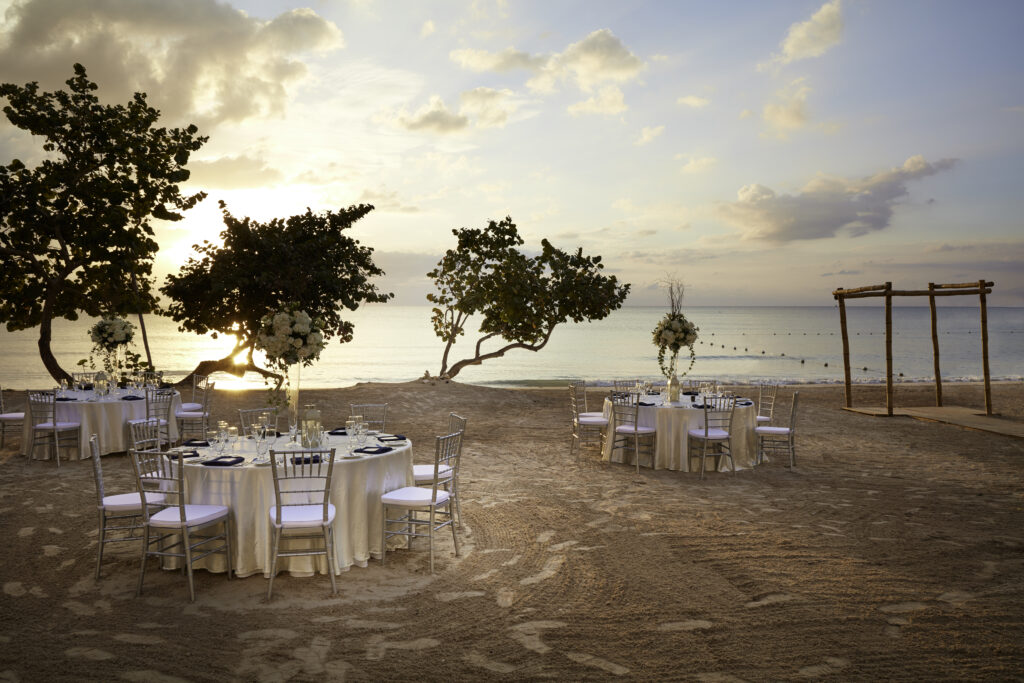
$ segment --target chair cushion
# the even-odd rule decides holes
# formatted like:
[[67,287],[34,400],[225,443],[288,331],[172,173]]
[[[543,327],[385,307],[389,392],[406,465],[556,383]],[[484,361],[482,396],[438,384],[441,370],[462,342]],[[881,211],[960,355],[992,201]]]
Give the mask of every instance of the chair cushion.
[[[323,506],[314,504],[307,505],[283,506],[281,524],[281,528],[303,528],[315,526],[320,526],[333,523],[336,513],[334,504],[328,504],[327,515],[327,520],[323,520]],[[268,516],[272,526],[276,526],[277,506],[273,505],[268,510]]]
[[[80,423],[74,422],[59,422],[55,424],[58,431],[78,429],[80,428]],[[42,429],[53,430],[55,425],[51,422],[47,422],[34,425],[35,429]]]
[[[414,481],[417,483],[426,483],[433,482],[434,478],[434,466],[423,464],[421,465],[414,465]],[[441,465],[438,469],[438,475],[440,479],[446,479],[451,476],[452,468],[446,465]]]
[[635,426],[631,424],[622,424],[624,425],[619,425],[615,428],[616,433],[625,434],[631,434],[635,433],[643,435],[656,433],[656,428],[653,427]]
[[[381,499],[384,504],[405,507],[431,507],[432,488],[414,487],[405,487],[384,494]],[[440,506],[447,502],[449,498],[449,493],[439,488],[435,505]]]
[[710,428],[705,436],[705,429],[692,429],[688,431],[689,436],[702,439],[706,438],[709,440],[722,440],[730,438],[729,433],[723,430],[715,428]]
[[603,412],[597,411],[591,411],[589,412],[583,412],[579,413],[579,418],[589,418],[591,417],[604,418]]
[[764,426],[760,427],[756,427],[755,432],[759,435],[788,435],[790,431],[788,427],[781,427]]
[[757,417],[756,415],[756,421],[760,423],[761,422],[770,422],[771,418],[767,416],[758,415]]
[[207,416],[203,411],[177,411],[175,414],[176,418],[183,419],[201,419]]
[[23,421],[25,416],[23,412],[12,412],[10,413],[4,413],[0,414],[0,421]]
[[[197,526],[215,521],[228,515],[229,508],[225,506],[213,505],[187,504],[185,508],[186,526]],[[150,517],[150,526],[164,528],[178,528],[182,526],[178,506],[172,506],[158,512]]]
[[201,403],[189,402],[182,402],[179,408],[179,412],[193,412],[197,411],[201,412],[203,410],[203,406]]
[[584,417],[581,415],[578,421],[579,424],[584,425],[592,425],[603,426],[608,424],[608,420],[603,417]]
[[[141,512],[141,496],[137,493],[127,493],[107,496],[103,497],[103,507],[106,511],[114,513],[138,511]],[[164,503],[165,497],[161,494],[147,493],[147,503],[150,505],[158,505]]]
[[167,426],[167,420],[160,418],[141,418],[139,419],[134,419],[126,421],[129,424],[135,424],[144,423],[152,419],[158,419],[159,425],[162,426]]

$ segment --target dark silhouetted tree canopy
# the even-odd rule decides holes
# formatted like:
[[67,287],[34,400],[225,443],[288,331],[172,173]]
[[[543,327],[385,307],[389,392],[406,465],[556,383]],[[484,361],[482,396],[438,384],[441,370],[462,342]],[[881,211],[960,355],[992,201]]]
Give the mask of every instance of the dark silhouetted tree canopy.
[[[621,306],[631,288],[629,284],[620,285],[615,277],[602,275],[601,256],[585,256],[579,248],[574,254],[561,251],[542,239],[542,253],[531,257],[518,250],[523,242],[510,216],[499,222],[490,221],[486,228],[452,230],[458,241],[457,247],[448,251],[430,274],[438,291],[427,295],[427,300],[434,304],[432,319],[435,332],[445,343],[439,376],[455,377],[464,367],[504,355],[507,351],[518,348],[538,351],[546,345],[555,327],[560,323],[602,319]],[[476,313],[483,317],[473,355],[449,365],[449,355],[459,336],[464,335],[467,320]],[[498,339],[505,342],[496,349],[484,352],[483,343]]]
[[[249,369],[267,376],[277,376],[253,364],[252,355],[262,317],[294,305],[319,321],[326,341],[337,335],[343,343],[352,340],[353,324],[342,317],[342,309],[355,310],[363,302],[385,302],[394,295],[379,292],[369,279],[384,274],[372,261],[373,249],[342,233],[375,208],[371,205],[358,205],[332,212],[315,213],[308,209],[305,213],[264,223],[233,217],[221,201],[225,226],[222,247],[206,241],[194,246],[199,258],[190,258],[177,275],[169,275],[160,291],[171,300],[166,312],[184,331],[236,335],[236,346],[226,358],[201,362],[194,372],[205,375],[222,370],[239,376]],[[236,363],[234,358],[245,351],[245,363]]]
[[176,221],[206,195],[199,193],[184,197],[177,186],[190,176],[185,167],[191,153],[199,149],[207,138],[197,136],[197,128],[153,128],[161,114],[146,103],[146,94],[138,93],[125,105],[101,105],[83,66],[76,64],[66,91],[40,92],[36,82],[21,86],[0,84],[0,96],[7,99],[3,112],[15,126],[43,138],[44,161],[32,169],[16,158],[0,170],[0,320],[12,331],[40,326],[39,347],[42,361],[54,379],[71,379],[55,360],[50,347],[53,318],[77,319],[79,311],[91,316],[147,311],[155,305],[151,290],[152,260],[158,248],[150,219]]

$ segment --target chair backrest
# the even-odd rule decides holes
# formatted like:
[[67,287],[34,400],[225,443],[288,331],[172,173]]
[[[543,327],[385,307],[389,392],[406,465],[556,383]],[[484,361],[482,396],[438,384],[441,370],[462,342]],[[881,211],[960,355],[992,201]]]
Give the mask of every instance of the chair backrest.
[[620,394],[612,398],[612,407],[614,419],[616,426],[632,426],[635,430],[638,423],[639,404],[634,395],[630,394],[624,395]]
[[704,398],[704,411],[705,435],[712,429],[720,429],[727,432],[729,431],[735,407],[736,396],[709,396]]
[[72,380],[76,383],[90,383],[94,382],[97,373],[95,370],[90,372],[71,372]]
[[578,402],[579,412],[588,412],[587,403],[586,380],[575,379],[577,380],[570,380],[569,383],[570,388],[575,388],[576,398]]
[[639,380],[613,380],[613,387],[615,392],[620,393],[624,392],[627,393],[634,390]]
[[92,434],[89,440],[89,445],[93,468],[94,480],[97,499],[97,504],[99,508],[103,508],[103,499],[105,496],[101,460],[98,445],[98,438],[96,434]]
[[456,414],[453,412],[449,414],[448,433],[463,432],[464,434],[467,422],[467,419]]
[[759,384],[758,411],[757,415],[770,418],[773,417],[773,411],[778,389],[778,384],[763,384]]
[[209,376],[194,374],[193,378],[192,403],[202,403],[205,407],[206,403],[206,396],[207,390],[210,383]]
[[171,418],[171,411],[173,399],[173,392],[166,389],[158,389],[148,385],[145,391],[146,401],[146,415],[147,419],[159,419],[169,422]]
[[335,449],[292,450],[279,452],[272,449],[270,453],[270,468],[273,474],[276,509],[276,524],[280,525],[288,507],[316,505],[322,506],[322,520],[327,521],[333,470]]
[[451,434],[436,437],[432,491],[432,502],[436,502],[438,489],[444,489],[455,477],[458,471],[460,460],[461,445],[463,432],[456,432]]
[[570,401],[570,406],[574,422],[578,421],[580,413],[585,412],[585,397],[583,400],[583,406],[581,407],[581,402],[579,394],[580,389],[578,385],[571,382],[568,386]]
[[33,425],[38,425],[46,423],[55,423],[55,397],[53,391],[29,391],[28,396],[30,416]]
[[350,416],[359,415],[363,416],[363,422],[367,424],[369,429],[375,429],[379,431],[385,431],[386,417],[389,404],[385,403],[383,404],[350,404]]
[[[0,387],[0,414],[6,413],[8,410],[5,405],[4,398],[4,391],[1,385]],[[11,410],[12,413],[19,412],[21,411],[17,411]]]
[[263,414],[269,414],[271,426],[276,432],[279,428],[279,422],[280,416],[277,408],[258,408],[254,409],[239,409],[239,416],[242,429],[244,435],[250,435],[251,428],[254,424],[258,424],[262,419]]
[[129,423],[129,439],[132,445],[132,449],[139,451],[160,451],[162,447],[162,440],[159,419],[155,418],[149,418],[149,419],[136,421]]
[[[160,505],[166,507],[177,507],[179,511],[179,518],[183,526],[187,518],[185,510],[184,468],[163,453],[152,451],[137,451],[130,448],[129,453],[136,479],[137,489],[141,497],[143,516],[147,524],[149,520],[149,505]],[[153,499],[158,495],[163,495],[161,499]]]

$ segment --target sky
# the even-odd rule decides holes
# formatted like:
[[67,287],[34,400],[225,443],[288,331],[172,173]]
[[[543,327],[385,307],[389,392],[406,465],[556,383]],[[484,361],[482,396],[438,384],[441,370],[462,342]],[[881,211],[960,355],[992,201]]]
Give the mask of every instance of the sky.
[[[423,304],[431,286],[426,274],[456,241],[451,230],[511,216],[531,251],[545,238],[561,249],[601,255],[607,272],[633,285],[627,305],[668,305],[662,281],[679,278],[686,286],[685,305],[832,305],[832,290],[889,282],[902,289],[986,279],[996,282],[990,305],[1024,306],[1024,40],[1024,2],[1008,1],[814,0],[729,2],[560,0],[310,0],[305,4],[274,0],[0,0],[0,81],[58,89],[82,62],[105,102],[123,102],[143,90],[169,127],[195,123],[210,141],[192,157],[186,191],[205,190],[210,196],[180,222],[157,224],[157,276],[176,271],[201,240],[217,241],[222,225],[217,201],[224,200],[232,214],[262,220],[370,202],[376,208],[351,230],[386,272],[376,283],[402,304]],[[41,143],[1,119],[0,162],[42,160]]]

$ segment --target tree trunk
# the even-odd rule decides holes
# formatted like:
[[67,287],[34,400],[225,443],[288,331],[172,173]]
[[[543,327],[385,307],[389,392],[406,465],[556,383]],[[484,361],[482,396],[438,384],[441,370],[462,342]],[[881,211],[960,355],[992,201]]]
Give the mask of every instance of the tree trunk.
[[486,360],[503,356],[507,351],[518,348],[538,352],[548,343],[554,328],[553,324],[547,331],[543,340],[538,344],[532,345],[521,342],[511,343],[495,351],[483,354],[479,353],[479,343],[486,339],[497,335],[493,333],[480,340],[477,345],[477,352],[475,356],[471,358],[464,359],[455,363],[447,374],[449,379],[453,379],[465,366],[479,364]]
[[256,372],[265,378],[274,378],[278,389],[285,379],[283,375],[258,367],[251,361],[244,364],[238,364],[234,362],[235,353],[217,360],[209,360],[201,361],[191,373],[183,379],[180,383],[190,383],[194,375],[208,376],[216,372],[223,372],[238,377],[242,377],[248,371]]
[[62,369],[52,352],[51,346],[52,334],[52,321],[48,314],[48,311],[44,311],[43,317],[40,326],[40,335],[38,341],[38,346],[41,360],[50,375],[59,383],[62,378],[70,383],[72,379],[71,375]]

